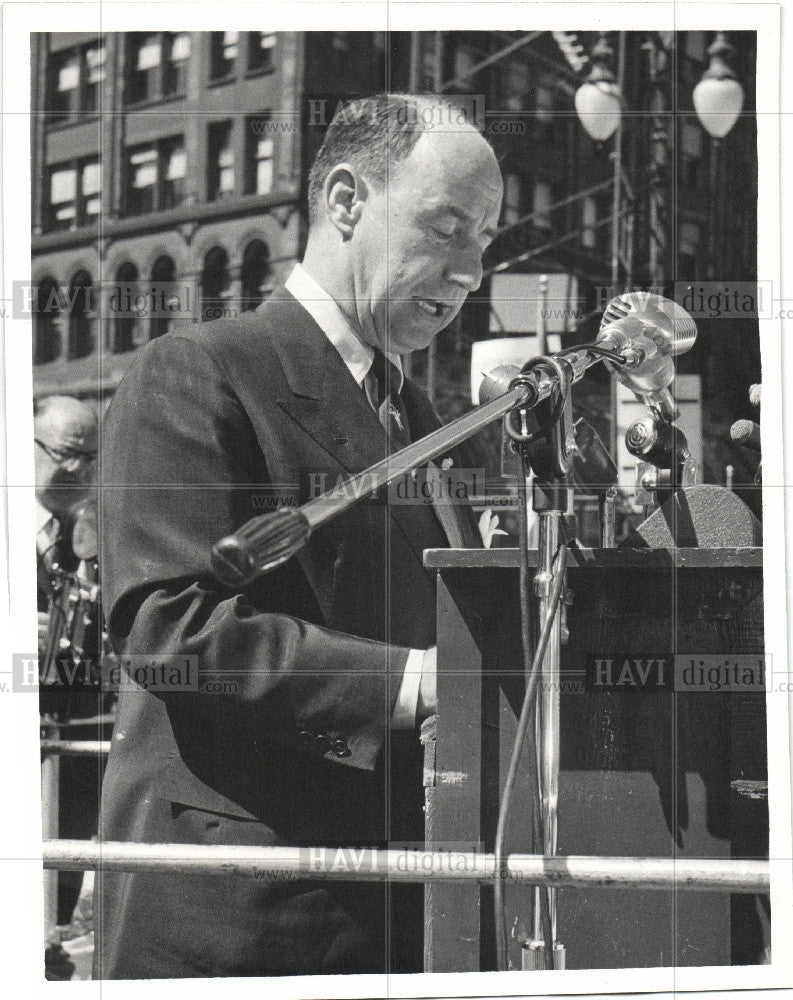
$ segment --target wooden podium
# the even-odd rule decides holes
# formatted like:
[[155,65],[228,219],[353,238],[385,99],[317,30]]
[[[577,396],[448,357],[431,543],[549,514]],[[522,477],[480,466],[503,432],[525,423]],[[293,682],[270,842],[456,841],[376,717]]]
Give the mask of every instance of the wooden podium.
[[[674,655],[758,658],[763,654],[762,552],[760,548],[639,548],[635,549],[572,549],[568,565],[567,641],[562,647],[559,854],[694,858],[767,857],[768,839],[765,691],[674,688]],[[500,798],[524,691],[519,625],[517,549],[426,551],[424,564],[438,573],[438,710],[436,738],[427,742],[425,776],[427,848],[492,851]],[[591,889],[564,888],[558,892],[558,939],[566,948],[567,969],[751,964],[760,961],[767,904],[762,897],[693,891],[644,891],[607,887]],[[492,886],[434,884],[425,889],[425,971],[482,971],[496,969]],[[521,941],[531,936],[532,886],[513,883],[504,887],[508,917],[510,968],[521,969]],[[534,760],[526,752],[504,848],[507,853],[532,853],[528,776]]]

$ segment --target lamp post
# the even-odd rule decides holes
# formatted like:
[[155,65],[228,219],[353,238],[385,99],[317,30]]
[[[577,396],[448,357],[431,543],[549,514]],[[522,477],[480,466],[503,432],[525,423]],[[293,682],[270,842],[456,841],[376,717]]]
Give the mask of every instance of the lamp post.
[[707,52],[711,62],[693,92],[693,101],[699,120],[712,139],[710,155],[710,190],[713,201],[713,215],[710,229],[708,271],[708,276],[712,281],[720,272],[720,241],[718,232],[721,228],[722,214],[722,194],[719,181],[719,158],[721,141],[734,126],[742,110],[744,101],[744,91],[729,64],[735,53],[735,48],[728,40],[724,31],[718,31]]
[[[596,142],[604,142],[615,132],[615,146],[612,154],[613,166],[611,225],[611,282],[610,297],[618,294],[620,281],[620,221],[622,206],[622,97],[625,69],[625,32],[619,32],[618,77],[612,72],[613,51],[605,32],[601,32],[592,54],[592,68],[587,79],[575,93],[575,105],[578,116],[587,134]],[[612,373],[610,388],[610,450],[615,456],[617,451],[617,382]]]

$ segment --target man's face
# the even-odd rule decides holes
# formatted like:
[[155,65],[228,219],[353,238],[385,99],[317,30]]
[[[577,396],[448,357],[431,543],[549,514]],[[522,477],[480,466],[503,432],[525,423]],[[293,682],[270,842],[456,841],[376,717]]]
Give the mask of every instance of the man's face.
[[70,400],[62,405],[55,403],[49,411],[37,418],[34,423],[36,495],[40,503],[54,514],[62,516],[89,495],[94,476],[97,441],[97,419],[89,405]]
[[466,127],[457,131],[437,129],[423,133],[410,155],[393,167],[385,183],[380,186],[368,182],[367,196],[353,234],[351,246],[355,303],[360,328],[367,343],[399,355],[427,347],[437,334],[456,317],[468,293],[479,288],[482,276],[482,255],[497,226],[503,189],[499,168],[489,144],[474,130]]

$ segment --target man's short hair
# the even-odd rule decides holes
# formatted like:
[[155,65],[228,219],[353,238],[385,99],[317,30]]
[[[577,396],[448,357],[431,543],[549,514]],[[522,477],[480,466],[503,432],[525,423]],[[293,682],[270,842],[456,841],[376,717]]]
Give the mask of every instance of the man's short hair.
[[368,178],[379,185],[385,183],[388,170],[409,156],[422,134],[428,127],[427,116],[422,113],[434,109],[455,109],[453,99],[431,94],[416,95],[383,93],[340,104],[335,114],[309,172],[308,189],[309,223],[313,226],[321,217],[321,203],[324,184],[331,170],[340,163],[349,162]]

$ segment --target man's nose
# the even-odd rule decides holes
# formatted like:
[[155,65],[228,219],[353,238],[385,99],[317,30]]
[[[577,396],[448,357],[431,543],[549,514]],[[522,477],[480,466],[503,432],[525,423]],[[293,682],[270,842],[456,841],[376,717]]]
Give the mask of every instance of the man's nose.
[[455,254],[448,263],[445,276],[447,280],[462,287],[468,292],[476,291],[480,287],[483,275],[482,258],[481,248],[477,246],[461,250]]

